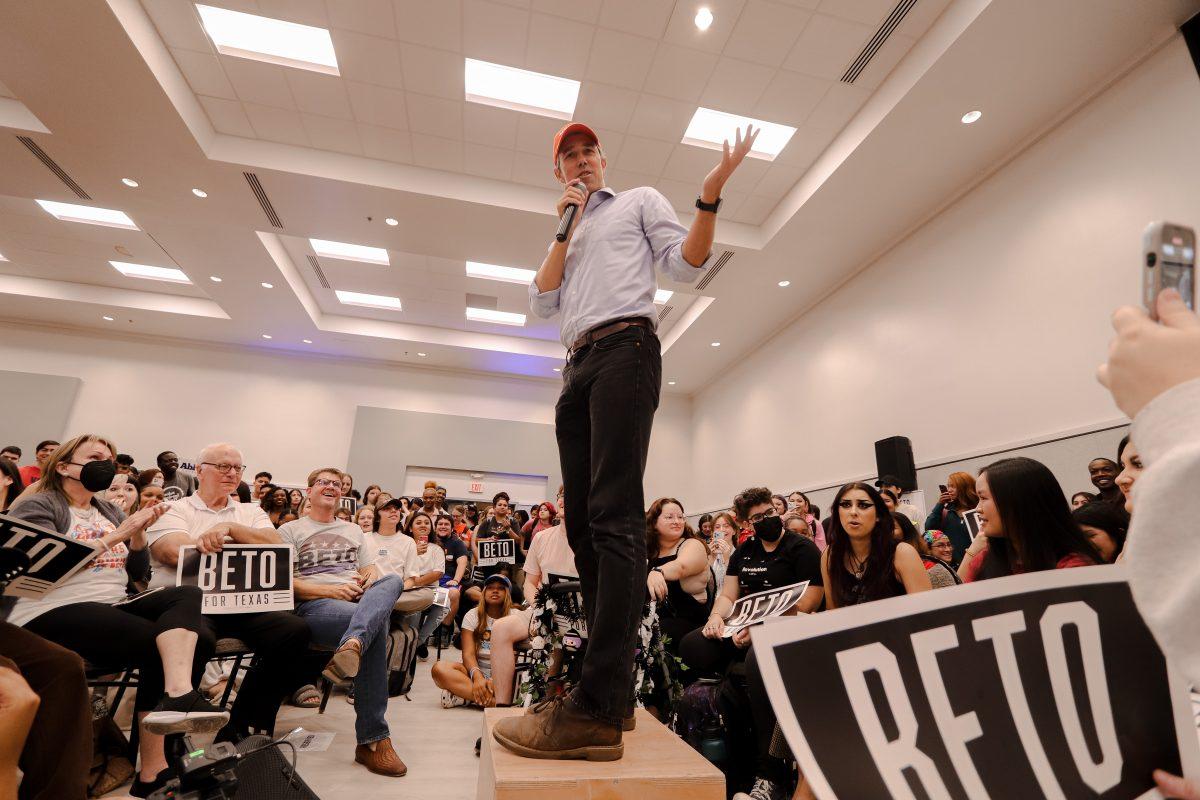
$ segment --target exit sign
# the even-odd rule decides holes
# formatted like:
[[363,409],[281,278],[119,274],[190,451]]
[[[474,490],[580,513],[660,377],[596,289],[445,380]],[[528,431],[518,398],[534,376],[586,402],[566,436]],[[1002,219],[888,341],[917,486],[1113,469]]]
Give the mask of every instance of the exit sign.
[[483,485],[481,481],[472,481],[469,485],[469,492],[474,493],[483,493]]

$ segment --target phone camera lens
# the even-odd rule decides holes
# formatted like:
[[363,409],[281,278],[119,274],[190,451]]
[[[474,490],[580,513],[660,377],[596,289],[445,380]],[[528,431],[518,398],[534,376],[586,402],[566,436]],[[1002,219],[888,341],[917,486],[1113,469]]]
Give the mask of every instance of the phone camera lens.
[[1146,261],[1148,267],[1155,267],[1157,260],[1156,253],[1152,252],[1147,254]]

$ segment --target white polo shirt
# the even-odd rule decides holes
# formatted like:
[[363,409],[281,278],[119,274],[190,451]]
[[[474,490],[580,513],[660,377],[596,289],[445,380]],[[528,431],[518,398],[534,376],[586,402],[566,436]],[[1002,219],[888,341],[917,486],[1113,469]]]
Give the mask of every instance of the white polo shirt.
[[176,532],[186,533],[193,542],[211,528],[222,523],[232,523],[254,528],[275,529],[265,511],[257,504],[245,504],[230,498],[225,506],[219,509],[210,509],[198,493],[166,503],[168,510],[146,531],[146,537],[151,549],[151,559],[153,570],[149,588],[176,586],[176,567],[162,564],[154,556],[153,544],[165,535]]

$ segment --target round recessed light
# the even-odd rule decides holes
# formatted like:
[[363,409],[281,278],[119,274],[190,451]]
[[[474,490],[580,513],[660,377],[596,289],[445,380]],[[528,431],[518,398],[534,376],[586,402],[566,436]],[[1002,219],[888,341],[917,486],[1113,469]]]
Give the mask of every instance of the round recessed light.
[[303,339],[302,342],[306,344],[311,344],[313,343],[312,340],[307,339]]
[[417,353],[418,357],[424,358],[428,355],[427,354],[423,352],[419,352]]
[[975,122],[982,117],[982,112],[978,110],[973,110],[961,116],[961,122],[965,124],[970,124]]
[[196,197],[201,198],[205,198],[208,196],[207,192],[199,188],[193,188],[191,191]]
[[386,224],[390,226],[398,226],[398,220],[394,218],[389,217],[385,219]]
[[556,372],[561,372],[561,368],[556,368],[558,367],[552,369]]
[[790,281],[786,280],[783,280],[778,282],[778,286],[782,288],[786,288],[786,287],[790,286]]
[[717,341],[715,341],[711,343],[712,348],[713,347],[720,347],[721,343]]
[[710,9],[706,7],[701,7],[697,13],[694,19],[695,24],[698,29],[705,32],[711,25],[714,18]]
[[262,334],[262,338],[266,340],[271,340],[273,337],[269,334]]
[[218,277],[220,276],[210,276],[210,281],[218,283],[222,282],[222,278]]
[[105,314],[102,318],[102,319],[109,322],[114,321],[114,317],[106,315]]
[[122,183],[129,187],[133,188],[137,188],[140,184],[135,180],[127,177],[122,179]]
[[261,286],[266,289],[271,289],[273,288],[273,284],[267,282],[263,282],[262,281]]

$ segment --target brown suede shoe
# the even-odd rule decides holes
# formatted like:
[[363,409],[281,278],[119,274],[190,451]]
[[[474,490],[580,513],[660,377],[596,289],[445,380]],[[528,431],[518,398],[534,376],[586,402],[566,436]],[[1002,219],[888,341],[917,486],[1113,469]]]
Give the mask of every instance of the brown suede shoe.
[[388,737],[375,743],[375,748],[373,752],[368,745],[357,745],[355,752],[355,761],[364,765],[371,773],[392,777],[401,777],[407,774],[407,767],[395,751]]
[[[633,732],[636,728],[636,712],[632,712],[622,720],[622,732]],[[530,707],[526,710],[526,714],[536,714],[543,710],[546,704],[540,703]]]
[[344,684],[356,677],[359,672],[362,654],[361,643],[356,639],[351,639],[337,649],[324,669],[322,673],[325,678],[336,684]]
[[611,761],[620,759],[623,754],[622,734],[620,726],[612,725],[597,720],[577,707],[569,697],[559,696],[544,702],[534,713],[504,718],[497,722],[493,729],[494,740],[523,757],[546,759],[586,759],[592,761]]

